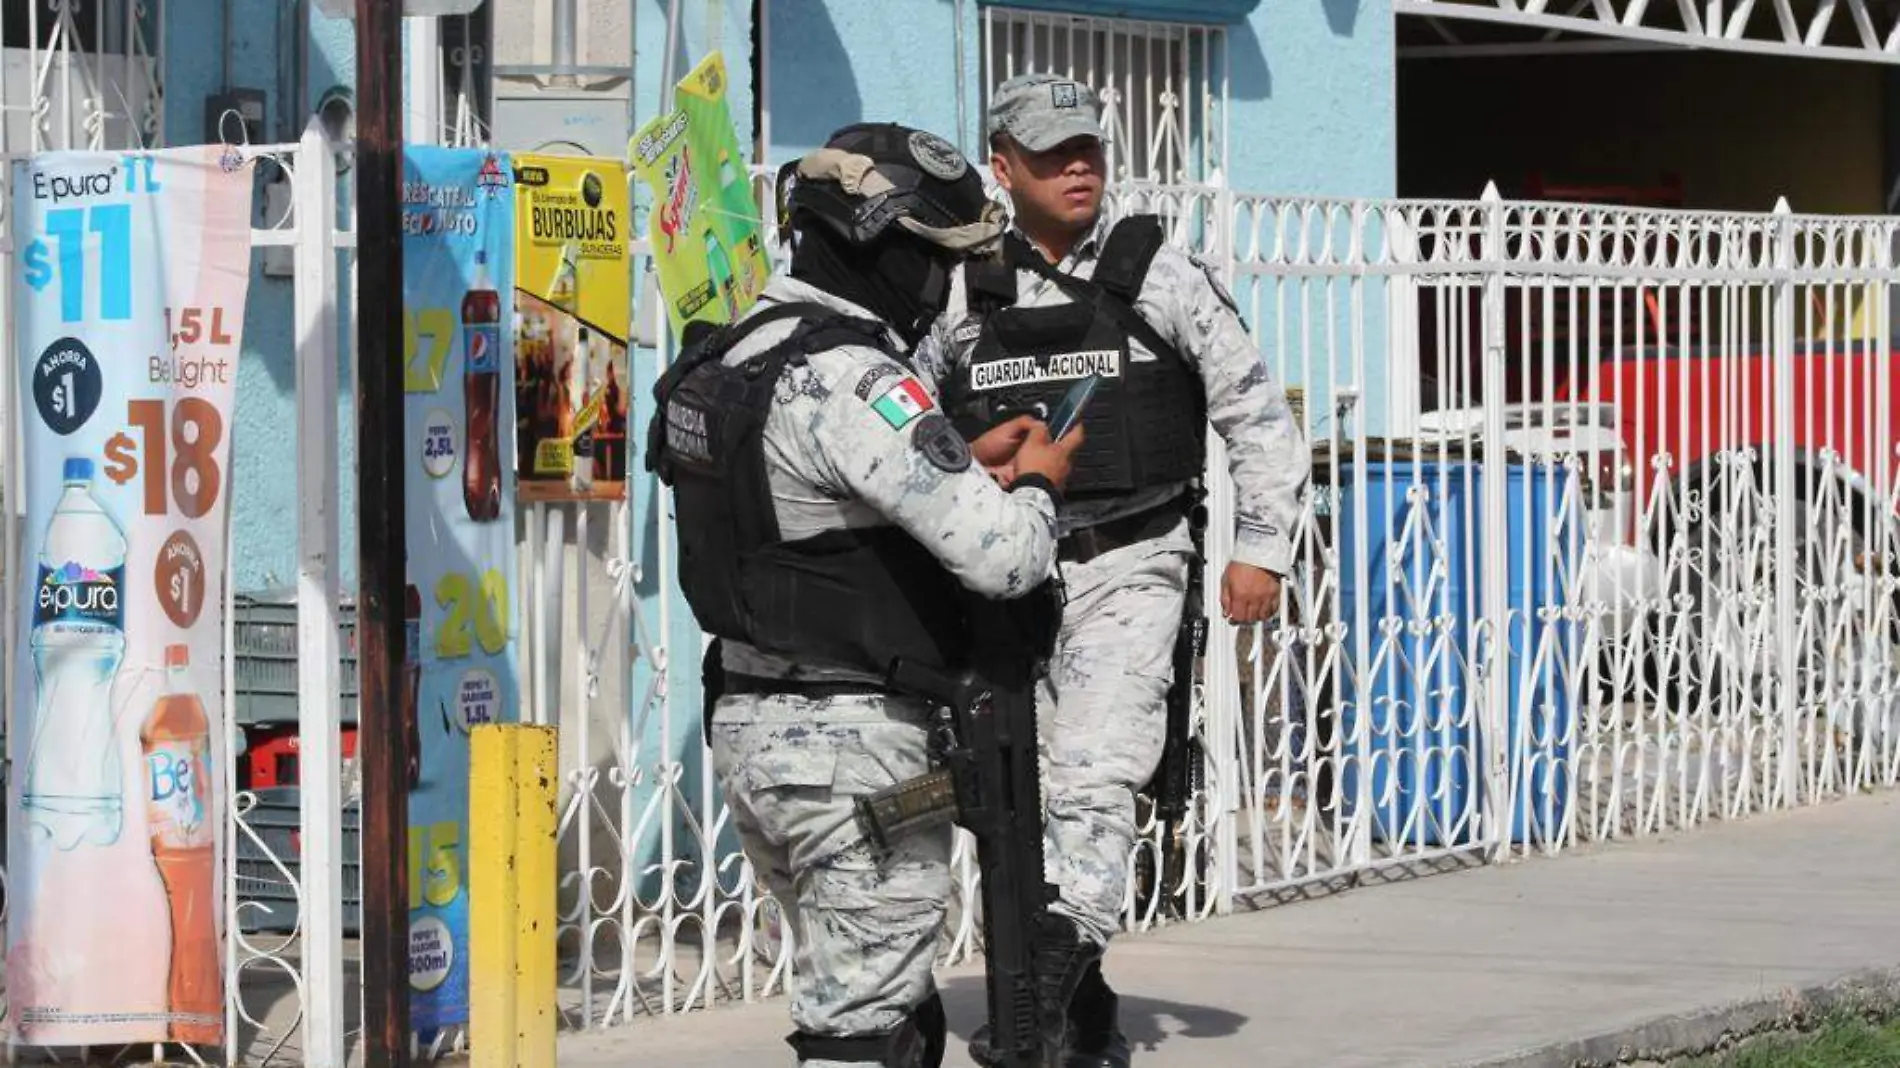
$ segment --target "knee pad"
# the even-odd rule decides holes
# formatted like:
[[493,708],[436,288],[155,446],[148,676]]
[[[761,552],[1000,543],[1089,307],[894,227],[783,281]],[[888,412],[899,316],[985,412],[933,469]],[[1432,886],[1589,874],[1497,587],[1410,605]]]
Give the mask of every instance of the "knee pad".
[[947,1041],[947,1020],[939,994],[934,990],[892,1030],[849,1036],[817,1034],[799,1031],[787,1036],[787,1041],[794,1049],[800,1062],[819,1060],[854,1062],[891,1068],[940,1068]]

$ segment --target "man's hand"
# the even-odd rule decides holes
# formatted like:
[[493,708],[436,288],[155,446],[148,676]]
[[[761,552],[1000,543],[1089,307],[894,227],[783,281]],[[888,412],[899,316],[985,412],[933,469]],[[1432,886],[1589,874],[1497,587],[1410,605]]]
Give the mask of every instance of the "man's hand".
[[1020,415],[1010,420],[993,427],[971,443],[971,453],[999,485],[1006,489],[1014,482],[1017,472],[1013,459],[1032,429],[1044,425],[1030,415]]
[[1032,416],[1024,414],[993,427],[971,442],[971,451],[977,462],[990,469],[1006,467],[1014,457],[1033,427],[1041,425],[1039,421]]
[[1267,570],[1238,562],[1230,562],[1224,573],[1221,586],[1221,605],[1223,614],[1230,623],[1247,624],[1267,620],[1278,612],[1283,585],[1279,576]]
[[1079,423],[1059,441],[1052,441],[1047,426],[1040,421],[1032,419],[1029,431],[1019,447],[1013,462],[1015,478],[1039,473],[1059,490],[1065,486],[1069,476],[1073,455],[1084,440],[1084,429]]

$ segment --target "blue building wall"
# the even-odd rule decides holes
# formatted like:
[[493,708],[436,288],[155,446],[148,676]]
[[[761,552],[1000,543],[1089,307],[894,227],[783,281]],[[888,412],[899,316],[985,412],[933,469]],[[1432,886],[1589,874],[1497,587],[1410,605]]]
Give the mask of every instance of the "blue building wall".
[[[1133,15],[1225,24],[1228,28],[1230,185],[1246,192],[1388,197],[1396,187],[1395,67],[1392,14],[1387,0],[1322,0],[1318,3],[1271,3],[1252,0],[1156,0],[1133,4],[1079,0],[1017,0],[1013,5],[1100,15]],[[870,5],[843,0],[774,0],[769,5],[771,131],[773,160],[782,160],[817,146],[838,126],[857,120],[895,119],[950,135],[957,128],[956,5],[952,0],[905,0]],[[964,88],[966,120],[959,143],[967,155],[983,155],[980,108],[981,11],[985,4],[964,3]]]

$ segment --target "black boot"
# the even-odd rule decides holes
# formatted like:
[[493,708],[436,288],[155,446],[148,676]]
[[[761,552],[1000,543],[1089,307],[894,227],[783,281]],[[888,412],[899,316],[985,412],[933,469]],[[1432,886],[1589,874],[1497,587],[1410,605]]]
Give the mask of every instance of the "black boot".
[[940,994],[933,986],[931,993],[914,1011],[914,1019],[922,1040],[922,1068],[940,1068],[947,1046],[947,1018]]
[[1098,959],[1087,968],[1069,1006],[1070,1042],[1064,1068],[1129,1068],[1132,1054],[1129,1044],[1118,1025],[1118,997],[1106,982]]
[[[1046,1049],[1066,1051],[1071,1028],[1069,1010],[1079,985],[1098,962],[1103,950],[1085,937],[1071,919],[1051,914],[1043,916],[1038,924],[1033,955],[1033,967],[1037,982],[1038,1021]],[[977,1028],[971,1038],[969,1049],[972,1060],[985,1068],[996,1064],[995,1055],[989,1046],[990,1026],[986,1024]]]
[[1039,925],[1037,943],[1034,953],[1040,1014],[1045,1040],[1054,1048],[1065,1048],[1068,1044],[1071,1004],[1089,971],[1098,969],[1103,948],[1088,939],[1074,922],[1064,917],[1050,914]]

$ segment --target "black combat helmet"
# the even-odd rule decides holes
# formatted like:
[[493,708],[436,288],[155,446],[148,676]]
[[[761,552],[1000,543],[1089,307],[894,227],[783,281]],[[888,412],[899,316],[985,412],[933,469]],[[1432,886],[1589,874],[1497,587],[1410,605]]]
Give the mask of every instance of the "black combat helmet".
[[[857,123],[838,129],[824,146],[783,167],[778,174],[780,226],[791,225],[799,215],[810,213],[851,245],[864,246],[876,241],[893,224],[956,257],[985,251],[1000,238],[1004,213],[1001,205],[987,197],[977,172],[957,149],[936,134],[892,123]],[[789,197],[784,190],[788,176],[792,180]]]

